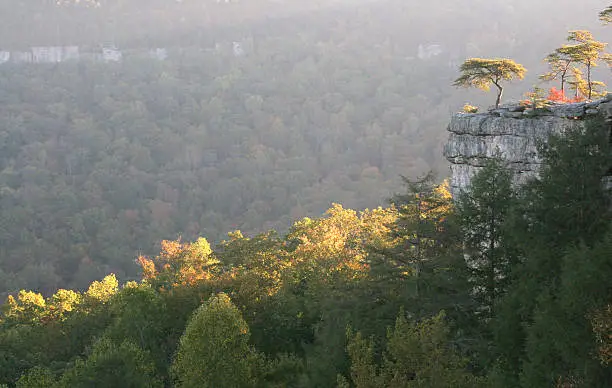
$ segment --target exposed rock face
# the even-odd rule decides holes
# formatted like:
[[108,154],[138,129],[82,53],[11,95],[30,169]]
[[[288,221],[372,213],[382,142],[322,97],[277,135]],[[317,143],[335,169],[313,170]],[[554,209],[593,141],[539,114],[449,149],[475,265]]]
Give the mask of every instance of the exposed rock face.
[[575,125],[582,125],[580,119],[590,115],[601,114],[612,123],[612,94],[608,94],[605,98],[589,103],[554,105],[536,113],[517,104],[507,105],[487,113],[477,114],[458,113],[452,117],[448,130],[450,134],[449,140],[445,147],[444,154],[451,164],[451,191],[454,197],[467,188],[473,175],[491,158],[498,156],[508,163],[509,168],[515,172],[515,182],[521,184],[538,173],[541,162],[537,152],[537,143],[546,141],[552,133],[561,133]]

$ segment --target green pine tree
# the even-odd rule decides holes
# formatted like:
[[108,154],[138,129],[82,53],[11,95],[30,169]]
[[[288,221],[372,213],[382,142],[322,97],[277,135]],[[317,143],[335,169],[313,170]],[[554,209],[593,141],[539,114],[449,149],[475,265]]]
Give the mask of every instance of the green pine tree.
[[515,254],[505,236],[504,229],[509,213],[512,208],[515,197],[512,185],[512,172],[505,168],[500,159],[492,159],[472,178],[470,189],[460,194],[457,207],[463,233],[464,251],[468,257],[470,268],[470,280],[481,317],[486,320],[490,319],[495,304],[499,297],[505,293],[510,277],[510,272],[516,261]]
[[[493,320],[494,344],[499,357],[498,361],[499,371],[508,387],[519,386],[519,371],[531,362],[526,345],[527,338],[539,338],[537,331],[543,325],[534,323],[542,320],[544,316],[553,316],[558,313],[552,305],[560,288],[564,254],[572,247],[580,243],[590,247],[601,238],[608,228],[610,216],[609,197],[601,181],[612,162],[607,127],[602,120],[594,120],[583,125],[577,125],[562,135],[553,135],[540,151],[543,161],[540,177],[522,187],[517,205],[511,213],[508,239],[518,251],[521,262],[512,273],[512,282],[507,293],[501,300]],[[544,340],[537,344],[541,351],[548,352],[543,373],[552,373],[563,366],[556,361],[558,357]]]
[[562,267],[559,285],[553,292],[549,291],[540,298],[532,326],[527,331],[526,353],[527,358],[523,365],[522,383],[524,387],[543,386],[554,383],[570,383],[591,387],[612,387],[612,370],[601,362],[597,355],[598,346],[591,322],[593,313],[606,307],[612,300],[612,290],[609,283],[612,278],[612,228],[602,240],[590,248],[584,245],[574,248],[561,258]]

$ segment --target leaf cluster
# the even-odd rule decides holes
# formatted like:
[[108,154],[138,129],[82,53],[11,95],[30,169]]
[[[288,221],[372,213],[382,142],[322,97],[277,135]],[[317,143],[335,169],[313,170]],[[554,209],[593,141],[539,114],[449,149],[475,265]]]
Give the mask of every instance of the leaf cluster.
[[500,81],[508,81],[516,78],[523,80],[526,70],[523,66],[510,59],[503,59],[497,58],[493,59],[471,58],[465,61],[460,67],[461,76],[454,81],[454,86],[471,87],[475,87],[487,91],[490,89],[491,83],[499,87]]

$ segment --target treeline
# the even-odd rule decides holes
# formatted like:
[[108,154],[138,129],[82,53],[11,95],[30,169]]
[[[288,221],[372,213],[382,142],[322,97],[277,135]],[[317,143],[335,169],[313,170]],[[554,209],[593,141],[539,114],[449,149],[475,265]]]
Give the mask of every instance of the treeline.
[[48,298],[25,289],[4,303],[0,323],[0,382],[12,387],[80,387],[103,386],[157,387],[332,387],[609,387],[612,383],[610,328],[611,316],[612,240],[610,194],[601,183],[612,160],[608,124],[594,119],[567,132],[564,136],[553,136],[540,151],[545,165],[539,177],[516,189],[501,161],[492,160],[474,179],[470,191],[462,194],[455,205],[444,184],[435,186],[430,176],[407,184],[406,192],[393,198],[391,207],[357,213],[335,204],[322,219],[301,219],[282,237],[271,231],[248,239],[237,231],[214,250],[203,237],[192,242],[164,241],[159,256],[138,258],[143,280],[120,285],[113,274],[91,284],[85,292],[60,290]]

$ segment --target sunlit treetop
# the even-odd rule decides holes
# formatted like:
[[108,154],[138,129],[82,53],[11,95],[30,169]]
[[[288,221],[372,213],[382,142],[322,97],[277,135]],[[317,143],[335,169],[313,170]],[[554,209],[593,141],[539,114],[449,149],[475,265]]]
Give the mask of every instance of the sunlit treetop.
[[118,292],[118,282],[114,274],[110,274],[100,281],[96,281],[92,282],[85,295],[89,300],[93,300],[104,303],[108,302],[112,296]]
[[483,90],[489,90],[491,85],[498,83],[504,80],[511,80],[515,78],[523,78],[526,70],[523,66],[510,59],[494,59],[470,58],[461,65],[460,70],[462,74],[454,83],[455,86],[471,86],[479,88]]
[[192,243],[183,243],[180,239],[176,240],[163,240],[161,243],[161,252],[157,257],[151,258],[140,256],[138,262],[142,269],[144,279],[164,287],[181,284],[193,284],[201,280],[208,279],[212,276],[212,271],[218,266],[219,262],[213,253],[210,244],[206,239],[201,237]]
[[498,89],[498,93],[495,106],[498,107],[501,101],[503,90],[502,82],[514,79],[523,79],[527,70],[521,65],[510,59],[496,58],[492,59],[476,58],[469,58],[460,67],[461,76],[455,80],[453,85],[459,87],[474,87],[486,91],[490,90],[492,84]]
[[584,30],[575,30],[570,32],[566,40],[571,43],[563,46],[559,49],[561,53],[565,54],[575,62],[583,65],[586,71],[586,85],[587,89],[585,94],[588,99],[592,98],[594,94],[599,95],[594,91],[594,87],[598,86],[606,86],[600,82],[593,81],[591,77],[592,68],[597,66],[600,60],[608,61],[607,56],[604,51],[608,43],[606,43],[595,40],[591,32]]

